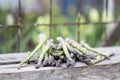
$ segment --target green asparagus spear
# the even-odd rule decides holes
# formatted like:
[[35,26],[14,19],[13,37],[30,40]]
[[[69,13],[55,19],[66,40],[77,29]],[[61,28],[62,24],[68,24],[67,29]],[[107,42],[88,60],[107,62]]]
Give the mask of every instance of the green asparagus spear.
[[44,60],[42,64],[44,65],[42,66],[46,66],[48,63],[48,58],[49,60],[48,56],[48,52],[47,54],[46,52]]
[[94,52],[95,54],[102,57],[103,55],[105,58],[109,58],[108,57],[107,55],[104,55],[101,53],[95,50],[86,43],[82,41],[81,40],[81,45],[90,51]]
[[54,57],[51,55],[49,55],[48,64],[51,65],[54,60]]
[[67,42],[75,48],[76,48],[85,55],[86,55],[86,49],[81,46],[80,44],[73,40],[69,38],[67,38],[66,41]]
[[63,53],[63,51],[60,51],[56,53],[52,53],[53,56],[61,56]]
[[67,41],[66,43],[67,47],[70,52],[75,53],[81,55],[83,55],[82,52],[81,52],[77,49],[72,47],[72,45],[71,47]]
[[18,66],[18,69],[20,69],[22,65],[31,59],[38,50],[39,50],[46,40],[46,36],[42,34],[40,34],[40,40],[41,40],[34,50],[22,61],[21,62]]
[[68,60],[66,60],[67,67],[74,66],[75,64],[75,59],[72,59],[72,62]]
[[[91,63],[94,64],[98,63],[99,62],[104,60],[105,59],[107,58],[103,56],[101,57],[102,56],[98,56],[97,55],[96,60],[91,60]],[[111,52],[107,52],[106,51],[105,56],[109,57],[115,55]]]
[[49,49],[51,46],[53,42],[53,40],[51,39],[49,40],[48,40],[45,46],[42,50],[40,56],[39,54],[39,58],[36,68],[39,68],[44,57],[46,53]]
[[61,37],[57,37],[57,40],[60,42],[64,52],[66,57],[68,58],[68,60],[72,62],[72,58],[71,58],[69,53],[65,42]]

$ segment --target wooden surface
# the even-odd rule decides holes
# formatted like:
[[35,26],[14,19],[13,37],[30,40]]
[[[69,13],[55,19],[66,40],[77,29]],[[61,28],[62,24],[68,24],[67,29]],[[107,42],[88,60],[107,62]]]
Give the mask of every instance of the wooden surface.
[[25,58],[27,54],[23,53],[5,54],[1,54],[0,57],[0,80],[120,80],[120,51],[120,47],[105,47],[103,48],[96,48],[96,50],[103,52],[111,51],[115,53],[115,56],[111,57],[110,60],[105,60],[97,64],[92,66],[88,66],[83,63],[76,63],[75,67],[71,67],[67,68],[63,67],[62,68],[50,67],[43,67],[39,69],[35,69],[34,66],[35,65],[26,65],[22,68],[19,71],[17,68],[18,63]]

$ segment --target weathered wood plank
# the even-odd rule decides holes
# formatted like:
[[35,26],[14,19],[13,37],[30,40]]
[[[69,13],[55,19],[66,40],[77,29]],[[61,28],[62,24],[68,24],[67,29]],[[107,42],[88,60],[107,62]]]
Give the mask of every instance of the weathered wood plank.
[[0,57],[0,65],[6,64],[17,63],[24,59],[27,55],[26,53],[18,53],[20,54],[16,53],[11,53],[7,54],[1,54]]
[[[99,51],[105,52],[110,50],[114,52],[115,54],[115,56],[113,56],[109,59],[111,60],[105,60],[97,64],[92,66],[88,66],[83,63],[75,63],[77,64],[73,67],[66,68],[64,67],[59,68],[53,67],[43,67],[39,69],[35,69],[34,65],[25,65],[25,67],[24,67],[19,70],[18,71],[17,66],[18,64],[1,65],[0,66],[0,80],[120,80],[120,66],[119,68],[120,64],[120,47],[108,47],[110,48],[106,47],[108,48],[97,48],[98,52]],[[14,59],[10,60],[13,62],[16,61],[20,61],[24,58],[21,58],[19,59]],[[13,57],[13,56],[15,57],[15,55],[9,54],[12,55],[8,57]],[[27,56],[25,54],[20,54],[21,55],[23,55],[23,57]],[[16,57],[19,57],[19,54],[18,54]],[[3,58],[3,54],[2,57],[3,59],[5,56]],[[6,54],[7,56],[9,55],[7,54]],[[1,54],[0,56],[1,58]]]
[[[0,80],[120,80],[120,74],[119,76],[120,72],[119,74],[120,70],[120,66],[119,68],[120,64],[118,62],[117,64],[105,65],[98,66],[94,66],[89,68],[89,66],[87,67],[88,66],[84,67],[80,67],[76,68],[77,67],[63,68],[47,68],[49,67],[40,69],[34,69],[34,67],[30,67],[19,70],[16,69],[15,68],[11,69],[11,72],[13,73],[1,73],[0,76]],[[17,70],[17,72],[15,71]]]

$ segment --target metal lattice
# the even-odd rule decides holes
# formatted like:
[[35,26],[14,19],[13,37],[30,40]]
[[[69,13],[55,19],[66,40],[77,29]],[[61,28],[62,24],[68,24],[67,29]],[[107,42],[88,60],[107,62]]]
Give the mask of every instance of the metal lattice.
[[[52,26],[63,25],[76,25],[78,29],[77,30],[77,40],[80,41],[80,25],[95,24],[106,24],[117,23],[120,21],[113,21],[107,22],[109,21],[103,22],[80,22],[80,11],[78,10],[77,20],[78,18],[77,22],[73,22],[67,23],[69,22],[65,23],[53,23],[52,20],[52,4],[53,6],[52,2],[54,1],[50,0],[50,4],[49,2],[50,6],[49,15],[50,17],[49,24],[35,24],[37,23],[29,24],[22,24],[21,21],[22,17],[21,19],[21,9],[22,5],[21,4],[21,0],[18,0],[19,6],[19,11],[18,15],[19,13],[18,20],[17,24],[11,25],[4,25],[0,24],[0,28],[17,28],[17,35],[18,33],[17,37],[18,35],[17,46],[17,52],[20,52],[20,48],[21,38],[21,28],[25,27],[29,27],[27,26],[31,27],[35,26],[33,27],[42,26],[49,26],[49,36],[51,39],[52,35]],[[108,19],[108,1],[110,0],[106,0],[106,5],[105,3],[106,7],[105,5],[106,12],[106,16]],[[105,41],[107,36],[106,33],[105,31],[105,33]],[[79,3],[78,5],[80,5]]]

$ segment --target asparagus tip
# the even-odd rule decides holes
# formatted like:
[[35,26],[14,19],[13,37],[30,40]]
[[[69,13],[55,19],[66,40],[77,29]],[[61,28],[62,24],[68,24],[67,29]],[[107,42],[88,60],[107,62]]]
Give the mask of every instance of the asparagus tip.
[[49,39],[48,41],[47,39],[47,43],[53,43],[53,39]]
[[70,39],[71,38],[66,38],[65,41],[69,41]]
[[65,41],[71,45],[71,43],[74,41],[70,38],[66,38]]
[[45,38],[46,40],[46,35],[42,34],[39,34],[38,39],[40,43],[41,39],[43,41]]
[[57,39],[58,41],[62,39],[62,37],[57,37]]
[[104,56],[106,59],[110,59],[110,57],[116,55],[112,52],[106,52],[108,53],[104,54]]
[[37,37],[41,38],[42,37],[43,38],[44,37],[45,39],[46,35],[42,34],[38,34],[40,35]]

